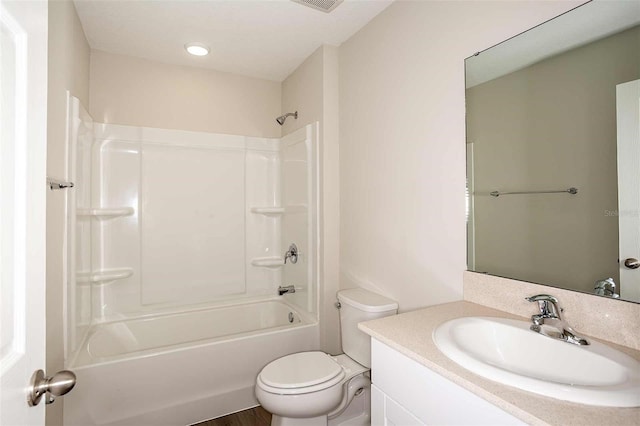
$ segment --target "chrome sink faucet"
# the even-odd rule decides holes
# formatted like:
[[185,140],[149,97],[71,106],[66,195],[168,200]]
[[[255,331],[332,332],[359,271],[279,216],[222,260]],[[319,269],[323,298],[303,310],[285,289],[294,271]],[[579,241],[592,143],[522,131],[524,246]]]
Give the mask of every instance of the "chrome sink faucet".
[[594,293],[597,295],[619,299],[620,295],[616,293],[616,284],[612,277],[607,279],[596,281],[594,288]]
[[[576,334],[574,330],[569,326],[567,322],[562,319],[561,312],[564,310],[558,306],[558,301],[554,296],[543,294],[538,294],[525,299],[530,302],[538,302],[540,314],[536,314],[531,317],[533,323],[530,328],[532,330],[548,337],[559,339],[573,344],[582,345],[589,345],[589,342],[584,338]],[[549,327],[555,329],[549,331]]]

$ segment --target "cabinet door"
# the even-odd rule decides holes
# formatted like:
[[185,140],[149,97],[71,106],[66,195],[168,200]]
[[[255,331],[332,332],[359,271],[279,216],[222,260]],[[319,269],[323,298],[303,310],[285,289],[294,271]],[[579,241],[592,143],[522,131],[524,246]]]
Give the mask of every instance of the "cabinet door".
[[379,388],[372,384],[371,387],[371,426],[385,426],[385,415],[384,402],[385,396]]
[[[385,397],[396,401],[412,413],[422,424],[433,425],[473,425],[477,426],[524,425],[522,421],[469,391],[375,339],[372,339],[372,378],[373,384],[384,393]],[[390,416],[385,410],[385,416]],[[374,401],[372,398],[372,411]]]
[[371,420],[371,426],[424,426],[424,424],[398,403],[386,395],[378,388],[372,385],[371,390],[372,399],[371,404],[372,407]]

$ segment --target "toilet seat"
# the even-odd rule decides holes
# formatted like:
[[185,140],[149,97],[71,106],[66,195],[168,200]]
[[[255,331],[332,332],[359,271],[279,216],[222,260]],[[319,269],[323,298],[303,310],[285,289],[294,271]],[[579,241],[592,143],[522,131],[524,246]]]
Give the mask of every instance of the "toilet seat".
[[324,352],[312,351],[288,355],[273,361],[263,368],[257,379],[258,385],[264,390],[271,393],[287,395],[291,395],[315,392],[329,388],[341,382],[346,374],[343,367],[333,358]]

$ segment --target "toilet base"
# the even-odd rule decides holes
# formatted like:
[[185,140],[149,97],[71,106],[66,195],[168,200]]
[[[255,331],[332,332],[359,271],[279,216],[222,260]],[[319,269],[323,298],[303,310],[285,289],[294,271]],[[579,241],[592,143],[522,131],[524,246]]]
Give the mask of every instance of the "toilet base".
[[328,422],[327,415],[310,418],[293,418],[283,417],[273,414],[271,421],[271,426],[327,426]]
[[271,426],[370,426],[370,400],[371,396],[370,387],[366,386],[362,394],[355,396],[348,408],[339,416],[333,419],[329,420],[327,415],[310,418],[289,418],[276,415],[272,415]]

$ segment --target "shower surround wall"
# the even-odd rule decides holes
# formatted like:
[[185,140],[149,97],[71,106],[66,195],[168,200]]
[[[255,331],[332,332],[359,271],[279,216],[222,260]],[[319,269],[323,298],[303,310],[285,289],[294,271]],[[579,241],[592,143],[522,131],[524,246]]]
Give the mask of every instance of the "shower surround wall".
[[[283,284],[283,252],[288,243],[296,243],[302,250],[302,264],[291,265],[291,277],[287,281],[305,292],[310,281],[304,260],[309,251],[308,209],[307,148],[294,137],[283,140],[100,124],[96,124],[93,146],[79,145],[77,164],[86,173],[92,169],[91,187],[78,175],[77,241],[84,249],[78,252],[76,275],[78,284],[93,284],[92,305],[93,321],[103,322],[189,305],[274,295],[278,286]],[[315,310],[306,299],[302,308]],[[286,195],[286,204],[282,204],[282,187]],[[87,155],[91,156],[92,167],[87,166]]]
[[[68,105],[69,176],[77,185],[69,195],[67,312],[66,317],[66,366],[77,372],[79,392],[66,402],[65,424],[126,424],[130,422],[164,424],[201,421],[258,404],[252,393],[255,376],[266,363],[288,353],[319,349],[317,293],[317,122],[280,139],[239,136],[94,123],[77,99],[70,97]],[[152,386],[161,370],[164,379],[183,389],[178,406],[172,395],[158,396]],[[297,264],[284,263],[283,253],[290,243],[296,243],[300,253]],[[294,285],[297,293],[277,296],[277,286]],[[135,374],[137,384],[122,385]]]
[[272,295],[281,282],[282,246],[280,239],[280,215],[262,214],[259,209],[279,207],[280,201],[279,144],[278,140],[110,125],[97,125],[93,150],[93,206],[102,206],[89,216],[100,219],[93,221],[94,248],[92,281],[106,284],[93,294],[94,320],[106,321],[160,309],[231,298]]

